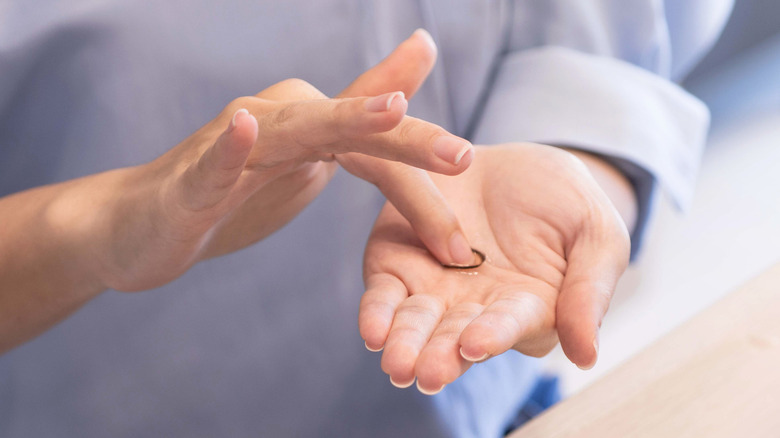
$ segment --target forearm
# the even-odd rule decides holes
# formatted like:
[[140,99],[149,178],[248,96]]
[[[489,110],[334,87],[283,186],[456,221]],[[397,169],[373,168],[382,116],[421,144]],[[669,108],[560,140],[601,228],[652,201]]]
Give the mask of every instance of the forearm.
[[103,290],[95,270],[89,261],[89,242],[84,240],[90,234],[87,229],[93,223],[92,214],[98,206],[90,204],[100,197],[90,196],[102,184],[99,177],[95,176],[43,187],[0,198],[0,308],[0,354],[39,334],[66,317]]

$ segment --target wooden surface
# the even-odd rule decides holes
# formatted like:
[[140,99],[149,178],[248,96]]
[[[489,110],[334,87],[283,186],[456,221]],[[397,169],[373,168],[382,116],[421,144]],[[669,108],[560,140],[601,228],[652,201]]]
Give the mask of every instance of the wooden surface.
[[586,389],[555,406],[510,436],[514,438],[542,437],[546,438],[565,437],[697,437],[717,438],[722,437],[780,437],[780,263],[663,338]]

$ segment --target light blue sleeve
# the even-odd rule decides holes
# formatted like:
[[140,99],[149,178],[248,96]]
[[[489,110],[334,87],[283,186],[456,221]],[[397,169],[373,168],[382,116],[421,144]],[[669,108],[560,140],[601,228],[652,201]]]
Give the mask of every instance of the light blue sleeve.
[[731,11],[733,0],[606,0],[582,2],[571,0],[525,1],[514,1],[513,28],[508,43],[508,49],[499,66],[473,137],[474,142],[488,144],[512,141],[530,141],[577,148],[602,155],[619,167],[633,183],[640,203],[640,218],[632,234],[633,248],[638,248],[656,186],[663,188],[678,207],[685,208],[692,198],[697,172],[709,125],[709,112],[703,104],[671,81],[681,78],[714,43]]

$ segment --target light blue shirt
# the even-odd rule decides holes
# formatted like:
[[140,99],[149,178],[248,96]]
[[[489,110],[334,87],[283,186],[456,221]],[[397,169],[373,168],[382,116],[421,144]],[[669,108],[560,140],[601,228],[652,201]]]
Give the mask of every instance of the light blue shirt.
[[[410,112],[478,142],[537,141],[582,148],[612,157],[630,174],[645,206],[657,183],[682,206],[690,199],[709,120],[704,106],[670,81],[681,78],[714,41],[731,8],[731,0],[528,0],[524,1],[310,0],[236,2],[123,0],[5,0],[0,3],[0,195],[154,159],[216,115],[232,98],[257,92],[284,78],[301,77],[332,96],[420,26],[429,30],[440,47],[439,61],[426,85],[412,101]],[[257,246],[199,265],[178,280],[156,291],[136,294],[105,293],[49,332],[0,358],[0,437],[306,436],[420,436],[499,437],[526,398],[537,375],[537,361],[513,352],[476,366],[434,398],[392,387],[379,366],[379,356],[365,350],[357,332],[357,305],[362,292],[361,255],[370,227],[383,201],[374,188],[341,172],[322,195],[287,227]]]

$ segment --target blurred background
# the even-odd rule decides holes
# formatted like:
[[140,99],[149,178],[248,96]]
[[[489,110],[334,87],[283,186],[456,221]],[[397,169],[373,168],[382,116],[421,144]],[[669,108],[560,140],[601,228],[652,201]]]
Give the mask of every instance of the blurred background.
[[732,16],[722,36],[709,54],[685,80],[683,86],[706,103],[712,112],[712,124],[709,141],[700,172],[695,199],[690,209],[682,214],[674,210],[662,195],[656,200],[655,213],[646,236],[644,251],[622,279],[602,327],[599,361],[594,369],[582,372],[569,362],[558,348],[548,359],[550,371],[561,375],[564,397],[577,392],[679,325],[683,323],[753,277],[780,261],[780,3],[776,0],[737,0]]

